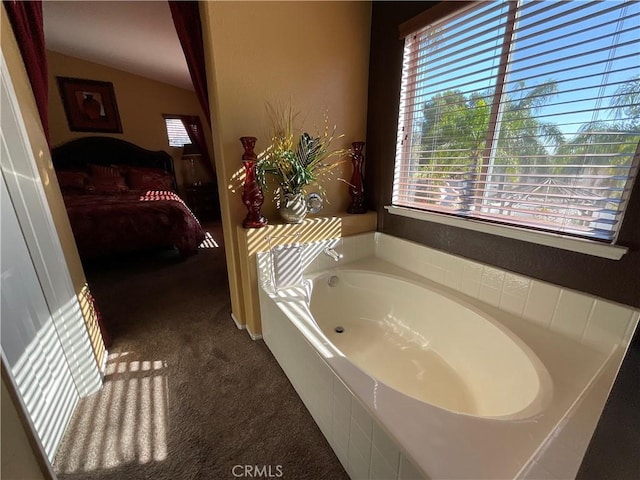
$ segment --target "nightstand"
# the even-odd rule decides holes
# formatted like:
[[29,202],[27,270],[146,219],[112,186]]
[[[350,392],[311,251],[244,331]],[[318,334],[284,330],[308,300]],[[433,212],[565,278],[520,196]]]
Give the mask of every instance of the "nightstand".
[[185,188],[186,203],[198,219],[202,221],[207,220],[220,220],[220,210],[217,186],[214,182],[200,185],[187,185]]

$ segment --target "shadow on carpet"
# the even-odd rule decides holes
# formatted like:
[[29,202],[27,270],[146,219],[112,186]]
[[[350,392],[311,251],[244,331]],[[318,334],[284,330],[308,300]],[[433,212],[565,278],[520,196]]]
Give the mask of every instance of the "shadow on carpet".
[[243,465],[260,466],[265,478],[274,477],[281,471],[283,479],[336,480],[349,478],[263,341],[252,341],[245,331],[238,331],[230,317],[230,304],[223,248],[211,248],[181,262],[173,251],[158,252],[106,260],[85,265],[88,281],[113,340],[109,354],[104,386],[99,393],[81,400],[66,432],[55,462],[55,470],[61,480],[124,480],[233,479]]

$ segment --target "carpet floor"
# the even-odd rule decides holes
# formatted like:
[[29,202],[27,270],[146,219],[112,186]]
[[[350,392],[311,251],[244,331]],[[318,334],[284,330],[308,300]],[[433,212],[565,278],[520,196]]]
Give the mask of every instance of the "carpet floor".
[[85,265],[88,281],[113,339],[108,358],[104,387],[96,394],[81,400],[65,434],[53,464],[60,480],[156,480],[260,478],[331,480],[348,479],[346,473],[263,341],[252,341],[245,331],[238,331],[230,317],[230,304],[224,252],[220,228],[214,224],[207,229],[211,234],[209,246],[185,261],[179,261],[175,252],[159,251],[105,260]]

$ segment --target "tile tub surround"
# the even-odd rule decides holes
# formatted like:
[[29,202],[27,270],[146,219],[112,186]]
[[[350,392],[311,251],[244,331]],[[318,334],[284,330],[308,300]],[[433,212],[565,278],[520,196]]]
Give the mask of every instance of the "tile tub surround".
[[[566,478],[567,472],[575,474],[603,405],[638,316],[636,311],[459,258],[378,233],[345,238],[330,245],[345,256],[337,263],[320,253],[325,244],[307,245],[305,261],[306,273],[352,264],[358,258],[370,256],[371,252],[404,268],[407,276],[423,273],[422,280],[440,282],[444,288],[456,290],[473,298],[489,312],[527,343],[547,366],[555,382],[554,402],[533,433],[537,441],[525,448],[526,454],[514,447],[519,442],[517,433],[502,433],[511,439],[500,447],[497,441],[487,445],[486,438],[495,438],[495,432],[490,433],[464,418],[416,418],[425,413],[416,413],[412,422],[431,432],[441,443],[465,444],[471,448],[471,452],[438,451],[438,445],[433,446],[436,457],[464,469],[467,463],[467,476],[509,476],[518,475],[518,465],[526,478],[535,478],[536,472],[548,472],[548,478]],[[397,444],[404,432],[398,432],[398,419],[376,407],[367,393],[352,365],[338,354],[328,357],[326,349],[311,348],[309,338],[298,335],[317,358],[315,365],[324,365],[328,373],[318,373],[321,369],[304,367],[311,353],[303,354],[286,346],[296,335],[278,333],[284,326],[293,327],[280,308],[261,290],[261,302],[267,327],[265,339],[351,476],[355,478],[402,478],[401,464],[406,472],[414,467],[409,458],[415,459],[434,477],[447,477],[445,472],[427,468],[415,446],[396,447],[404,461],[381,462],[382,456],[367,428],[351,419],[347,422],[345,401],[331,409],[314,406],[321,390],[336,391],[335,381],[345,382],[356,395],[351,398],[351,409],[357,404],[370,414],[373,424]],[[481,456],[499,463],[507,457],[508,464],[499,467],[483,465],[481,474],[473,464],[473,456]],[[262,283],[268,288],[268,254],[260,259]],[[337,378],[319,388],[316,378],[329,374]],[[385,385],[378,385],[378,402],[381,397]],[[614,319],[614,328],[604,315]],[[575,319],[565,318],[574,311]],[[364,475],[368,461],[369,476]],[[403,405],[404,412],[412,405]]]
[[475,299],[572,339],[606,354],[618,345],[626,350],[638,320],[639,310],[605,300],[586,294],[557,286],[449,254],[376,231],[375,236],[375,256]]

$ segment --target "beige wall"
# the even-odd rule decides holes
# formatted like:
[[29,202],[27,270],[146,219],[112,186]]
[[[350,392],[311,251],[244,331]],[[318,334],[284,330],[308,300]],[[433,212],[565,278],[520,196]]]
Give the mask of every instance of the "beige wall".
[[11,398],[3,375],[2,379],[0,405],[1,409],[1,421],[2,429],[0,442],[1,446],[1,478],[7,480],[38,480],[47,478],[42,472],[25,432],[17,410]]
[[[164,120],[161,114],[177,114],[198,115],[205,130],[211,153],[210,131],[194,92],[112,68],[48,50],[47,55],[49,74],[49,120],[51,143],[55,146],[75,138],[94,135],[108,136],[122,139],[151,150],[165,150],[173,156],[178,184],[182,185],[188,179],[187,162],[181,160],[182,148],[169,147]],[[112,82],[122,125],[123,134],[80,132],[70,132],[56,78],[58,76],[69,77]],[[211,180],[211,175],[202,164],[199,170],[201,180]]]
[[[305,128],[313,134],[315,125],[322,127],[323,113],[328,112],[329,118],[345,136],[336,146],[348,146],[351,141],[365,140],[370,22],[370,2],[205,2],[202,7],[205,36],[205,49],[208,59],[209,87],[216,160],[230,279],[233,312],[239,322],[244,323],[243,294],[239,279],[239,261],[237,229],[246,213],[237,180],[232,178],[241,166],[242,147],[238,138],[249,135],[259,137],[255,151],[259,152],[267,146],[268,128],[264,102],[290,102],[294,109],[300,111]],[[349,201],[346,184],[335,180],[324,184],[330,204],[325,207],[325,214],[345,211]],[[277,218],[271,197],[267,191],[264,212],[272,221]],[[351,171],[349,164],[345,164],[337,176],[349,179]]]

